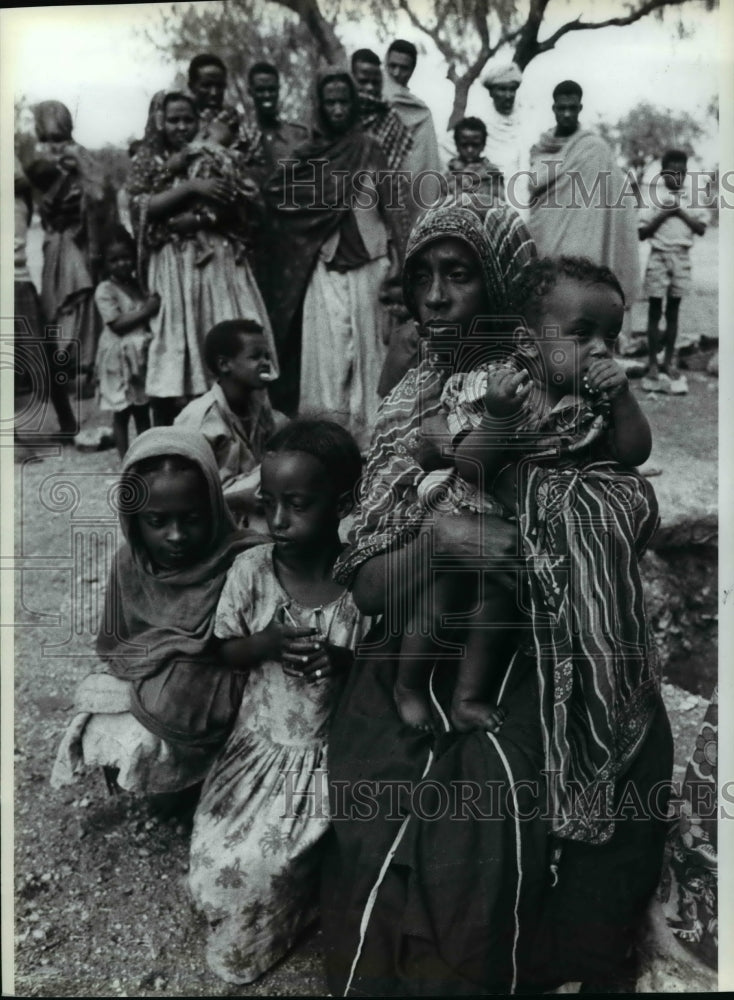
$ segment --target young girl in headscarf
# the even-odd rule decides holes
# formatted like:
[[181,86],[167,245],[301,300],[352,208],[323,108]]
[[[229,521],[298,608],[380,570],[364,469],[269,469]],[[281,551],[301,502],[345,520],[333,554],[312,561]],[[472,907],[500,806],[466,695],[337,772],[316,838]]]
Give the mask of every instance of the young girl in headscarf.
[[125,457],[118,496],[121,526],[125,539],[114,560],[106,592],[104,614],[96,648],[103,667],[80,683],[75,700],[76,711],[59,748],[51,779],[54,788],[71,782],[83,767],[100,766],[123,789],[151,794],[178,792],[200,783],[228,733],[242,693],[244,677],[224,665],[213,643],[214,612],[228,570],[236,555],[261,538],[238,532],[225,504],[211,448],[203,436],[171,428],[154,428],[138,436]]
[[101,266],[101,239],[104,228],[118,221],[116,202],[104,181],[102,170],[89,152],[72,139],[72,115],[60,101],[42,101],[35,109],[36,130],[39,141],[32,162],[25,168],[29,179],[43,194],[40,211],[44,233],[41,299],[44,316],[49,323],[62,326],[62,345],[76,351],[81,371],[86,377],[87,391],[91,392],[99,326],[92,299]]
[[[276,356],[267,313],[249,265],[237,240],[231,239],[231,220],[246,201],[242,187],[223,177],[193,177],[182,179],[179,175],[185,163],[184,151],[197,135],[198,113],[190,95],[171,91],[153,99],[146,136],[132,163],[128,186],[131,202],[131,213],[141,252],[141,269],[150,291],[159,293],[162,308],[150,324],[153,337],[149,350],[146,389],[151,399],[155,424],[171,423],[186,401],[207,392],[212,380],[203,361],[203,339],[206,331],[222,320],[246,318],[257,321],[266,333],[275,365]],[[202,239],[207,244],[212,256],[202,259]],[[203,199],[210,206],[205,215],[196,211]]]
[[294,154],[299,160],[292,168],[278,171],[264,189],[275,224],[276,258],[280,264],[269,282],[269,306],[284,368],[283,376],[271,391],[275,404],[289,415],[322,412],[339,413],[362,448],[367,444],[378,406],[377,387],[385,354],[385,321],[379,296],[391,270],[396,271],[402,259],[403,213],[387,191],[387,162],[380,143],[361,129],[359,93],[349,72],[332,69],[321,74],[316,82],[314,136]]

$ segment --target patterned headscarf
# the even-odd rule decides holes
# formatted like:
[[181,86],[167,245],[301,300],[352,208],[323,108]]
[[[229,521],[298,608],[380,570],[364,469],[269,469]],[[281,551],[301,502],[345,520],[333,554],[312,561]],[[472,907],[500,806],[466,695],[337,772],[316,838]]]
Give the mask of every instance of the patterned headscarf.
[[535,245],[528,231],[516,213],[504,205],[490,208],[483,218],[471,205],[470,199],[463,193],[457,199],[425,213],[412,230],[406,250],[405,265],[403,272],[403,295],[407,307],[415,317],[416,312],[409,280],[409,262],[430,244],[443,238],[459,239],[468,246],[481,265],[487,296],[496,314],[500,315],[512,308],[514,286],[525,264],[536,256]]
[[[389,549],[403,545],[417,534],[425,516],[424,505],[416,490],[426,474],[417,457],[422,422],[440,412],[442,390],[451,370],[434,367],[430,359],[425,357],[416,368],[410,370],[381,404],[362,483],[360,500],[349,545],[335,565],[336,578],[346,584],[366,560]],[[463,240],[480,262],[488,299],[494,315],[502,316],[511,308],[514,286],[525,264],[536,256],[534,242],[517,214],[505,205],[490,209],[484,217],[460,201],[428,211],[413,229],[407,248],[404,274],[411,259],[431,243],[448,237]],[[410,289],[405,287],[405,301],[411,309]]]

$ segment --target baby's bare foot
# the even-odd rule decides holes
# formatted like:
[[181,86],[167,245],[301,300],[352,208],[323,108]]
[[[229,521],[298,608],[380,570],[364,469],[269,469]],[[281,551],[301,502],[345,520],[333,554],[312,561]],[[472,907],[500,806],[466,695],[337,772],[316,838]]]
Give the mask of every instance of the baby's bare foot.
[[504,710],[498,706],[479,700],[460,700],[453,703],[451,709],[451,720],[453,728],[460,732],[467,732],[477,728],[494,733],[498,732],[504,720]]
[[394,697],[399,714],[403,722],[410,727],[422,730],[429,731],[433,728],[428,694],[403,687],[398,682],[394,686]]

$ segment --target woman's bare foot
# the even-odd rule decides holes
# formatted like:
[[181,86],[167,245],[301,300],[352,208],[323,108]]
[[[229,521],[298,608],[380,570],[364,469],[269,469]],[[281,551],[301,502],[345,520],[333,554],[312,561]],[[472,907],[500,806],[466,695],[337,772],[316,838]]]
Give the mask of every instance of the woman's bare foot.
[[505,715],[504,710],[498,706],[483,701],[466,699],[460,700],[455,699],[452,705],[450,714],[453,728],[460,732],[466,732],[476,729],[482,729],[494,733],[498,732],[502,725]]
[[433,729],[430,705],[427,691],[422,692],[407,688],[396,681],[393,691],[395,702],[400,716],[403,722],[412,728],[428,731]]

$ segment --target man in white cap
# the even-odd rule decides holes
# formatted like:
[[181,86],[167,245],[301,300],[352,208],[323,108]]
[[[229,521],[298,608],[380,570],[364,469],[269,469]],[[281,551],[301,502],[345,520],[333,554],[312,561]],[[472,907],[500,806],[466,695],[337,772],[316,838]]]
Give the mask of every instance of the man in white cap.
[[486,116],[487,138],[484,155],[501,169],[504,177],[505,193],[515,205],[525,204],[523,193],[520,189],[522,177],[510,184],[510,179],[526,166],[519,112],[515,106],[516,94],[522,80],[522,72],[515,62],[493,65],[481,81],[489,92],[492,104]]

